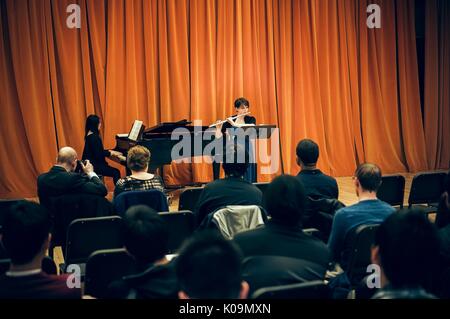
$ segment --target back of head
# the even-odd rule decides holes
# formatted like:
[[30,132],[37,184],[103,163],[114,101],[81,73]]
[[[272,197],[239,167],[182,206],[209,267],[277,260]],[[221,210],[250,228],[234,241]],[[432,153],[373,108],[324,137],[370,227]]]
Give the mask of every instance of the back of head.
[[59,150],[57,158],[57,163],[61,165],[73,165],[75,160],[77,159],[77,154],[75,150],[73,148],[69,147],[64,147]]
[[223,160],[223,164],[222,165],[226,176],[242,177],[245,173],[248,167],[249,163],[249,155],[247,151],[242,146],[236,145],[232,145],[226,149],[225,156]]
[[168,250],[168,228],[166,222],[158,214],[155,210],[147,206],[141,205],[130,207],[126,212],[124,218],[124,240],[125,246],[129,253],[134,256],[139,263],[144,264],[152,263],[164,257]]
[[10,208],[6,215],[2,232],[2,242],[13,264],[18,265],[23,265],[32,261],[41,251],[45,242],[48,238],[51,227],[51,220],[48,212],[43,206],[32,202],[22,201]]
[[87,136],[89,132],[95,133],[98,134],[99,132],[98,128],[100,123],[100,118],[96,115],[92,114],[87,117],[85,125],[85,137]]
[[132,147],[128,152],[127,157],[127,166],[130,170],[137,171],[142,171],[147,169],[150,162],[150,158],[151,156],[150,152],[146,147],[137,145],[139,146],[137,146]]
[[300,180],[295,177],[288,175],[283,175],[274,179],[269,185],[267,189],[264,193],[263,202],[264,207],[275,222],[293,226],[297,225],[301,226],[301,222],[305,209],[306,195],[304,187],[300,181]]
[[319,148],[317,144],[312,140],[308,139],[304,139],[299,142],[296,149],[296,154],[299,160],[306,166],[312,166],[316,165],[317,162],[319,157]]
[[355,177],[358,179],[359,183],[364,190],[371,192],[376,192],[380,186],[382,182],[382,173],[380,168],[376,164],[368,163],[363,164],[359,165],[355,173]]
[[181,290],[187,294],[190,298],[203,299],[237,299],[240,293],[242,280],[241,265],[242,257],[240,251],[233,242],[225,240],[219,233],[204,231],[196,234],[184,244],[176,261],[176,270]]
[[399,288],[424,286],[428,283],[439,254],[439,241],[436,229],[429,221],[425,213],[419,209],[404,209],[402,211],[392,214],[382,223],[377,231],[375,238],[375,245],[379,247],[379,254],[383,270],[391,285],[395,288]]

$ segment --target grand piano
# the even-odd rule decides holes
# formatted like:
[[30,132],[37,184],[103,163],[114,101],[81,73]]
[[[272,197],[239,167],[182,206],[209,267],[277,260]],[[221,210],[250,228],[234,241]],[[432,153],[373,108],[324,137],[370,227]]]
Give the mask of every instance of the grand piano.
[[[164,166],[172,163],[172,157],[171,155],[173,147],[181,141],[178,139],[172,139],[173,132],[181,129],[181,135],[189,134],[187,136],[183,136],[183,138],[190,138],[192,147],[195,136],[200,134],[203,136],[208,129],[212,132],[207,126],[191,126],[192,122],[185,120],[177,122],[170,122],[162,123],[153,127],[149,128],[142,127],[140,132],[135,140],[129,138],[130,134],[120,134],[116,135],[116,147],[113,149],[124,154],[125,158],[129,149],[134,146],[139,145],[145,146],[147,148],[151,151],[151,162],[149,170],[153,171]],[[201,156],[203,153],[204,147],[212,141],[203,140],[201,150],[197,148],[197,154],[193,148],[191,154],[187,153],[184,157],[190,157]],[[127,163],[121,162],[125,165]]]
[[[149,149],[151,153],[151,161],[149,169],[152,173],[158,168],[162,169],[164,165],[168,165],[173,162],[172,151],[175,145],[179,144],[181,139],[189,138],[191,147],[190,151],[177,155],[177,159],[192,157],[202,156],[206,147],[214,141],[215,129],[207,126],[193,126],[191,121],[183,120],[178,122],[172,122],[162,123],[153,127],[145,129],[146,128],[142,125],[136,129],[136,122],[129,134],[120,134],[116,135],[116,147],[113,149],[122,153],[126,156],[129,149],[136,145],[142,145]],[[272,130],[277,127],[274,125],[258,125],[252,127],[257,129],[257,138],[259,138],[260,129],[268,129],[262,138],[270,138]],[[126,162],[122,160],[122,164],[126,166]]]

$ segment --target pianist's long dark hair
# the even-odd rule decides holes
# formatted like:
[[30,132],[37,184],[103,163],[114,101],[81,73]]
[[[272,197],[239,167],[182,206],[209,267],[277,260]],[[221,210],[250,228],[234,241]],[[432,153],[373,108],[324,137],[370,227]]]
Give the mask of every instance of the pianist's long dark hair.
[[85,139],[90,131],[95,134],[99,134],[99,130],[98,129],[100,121],[100,118],[96,115],[89,115],[86,120],[85,129]]

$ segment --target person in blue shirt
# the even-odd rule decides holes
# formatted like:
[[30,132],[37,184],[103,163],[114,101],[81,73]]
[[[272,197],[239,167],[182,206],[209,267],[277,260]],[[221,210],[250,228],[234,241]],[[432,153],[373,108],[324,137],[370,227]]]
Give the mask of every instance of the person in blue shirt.
[[393,207],[377,198],[377,191],[381,183],[382,172],[380,168],[374,164],[366,163],[360,165],[357,169],[353,178],[356,192],[359,202],[356,204],[338,210],[334,216],[331,234],[328,242],[328,246],[332,255],[333,260],[340,263],[341,267],[346,271],[346,268],[351,247],[346,247],[345,243],[347,234],[352,230],[361,225],[368,224],[381,224],[389,215],[395,211]]
[[328,243],[328,247],[331,254],[331,260],[339,263],[344,272],[331,280],[329,284],[335,298],[345,297],[350,288],[350,283],[346,274],[352,243],[346,240],[348,235],[360,225],[376,224],[380,224],[396,210],[393,207],[377,198],[377,191],[381,184],[382,171],[376,164],[365,163],[360,165],[355,172],[354,181],[355,190],[359,200],[359,203],[338,210],[334,216],[332,228]]

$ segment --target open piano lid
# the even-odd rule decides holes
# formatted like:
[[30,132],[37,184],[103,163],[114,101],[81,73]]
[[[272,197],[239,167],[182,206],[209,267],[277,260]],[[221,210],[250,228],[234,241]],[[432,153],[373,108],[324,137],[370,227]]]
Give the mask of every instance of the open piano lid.
[[178,128],[185,127],[191,124],[193,122],[190,122],[185,119],[177,122],[165,122],[152,127],[145,130],[144,132],[144,136],[146,135],[161,134],[168,133],[172,133],[172,131]]

